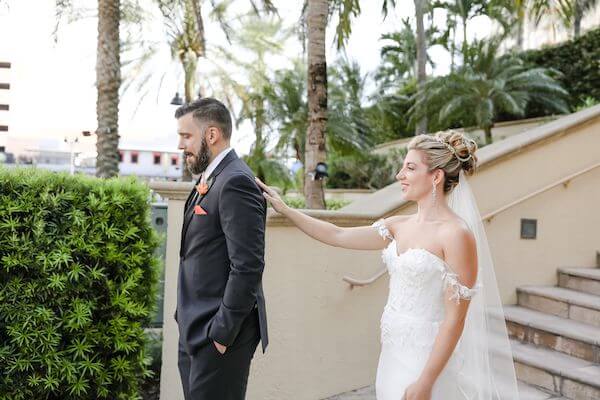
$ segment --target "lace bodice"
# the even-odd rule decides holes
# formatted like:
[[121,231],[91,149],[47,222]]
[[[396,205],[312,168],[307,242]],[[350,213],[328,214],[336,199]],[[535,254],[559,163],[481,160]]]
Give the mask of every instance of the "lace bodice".
[[[412,327],[411,331],[423,333],[423,329],[414,329],[420,324],[430,325],[440,323],[444,316],[444,297],[449,291],[451,299],[458,302],[462,299],[470,299],[477,292],[476,288],[469,288],[461,284],[457,276],[443,260],[434,254],[423,248],[410,248],[398,255],[396,242],[381,219],[373,224],[383,238],[390,241],[389,245],[382,251],[382,257],[390,276],[388,300],[381,321],[382,341],[394,337],[404,340],[409,336],[409,332],[397,332],[393,336],[394,327]],[[426,343],[430,343],[432,338],[421,338]],[[405,323],[399,323],[399,319],[406,320]]]

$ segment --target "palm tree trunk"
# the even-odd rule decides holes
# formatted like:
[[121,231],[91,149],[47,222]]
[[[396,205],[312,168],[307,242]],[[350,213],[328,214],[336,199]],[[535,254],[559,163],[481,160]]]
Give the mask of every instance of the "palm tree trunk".
[[202,55],[200,56],[204,56],[206,51],[205,33],[202,14],[201,11],[201,0],[191,0],[192,11],[196,21],[197,29],[197,40],[199,41]]
[[[196,33],[194,40],[198,42],[200,46],[194,50],[190,49],[179,58],[184,71],[184,99],[187,104],[194,100],[194,91],[196,84],[196,74],[197,60],[201,57],[205,56],[205,33],[201,9],[200,0],[186,0],[184,4],[184,22],[186,29]],[[192,175],[188,169],[186,161],[184,156],[183,162],[182,181],[192,181]],[[195,25],[193,28],[189,25]]]
[[[427,51],[424,27],[424,2],[427,0],[415,0],[415,11],[416,17],[417,35],[416,39],[417,43],[417,79],[419,91],[422,91],[426,78],[426,67]],[[415,134],[422,134],[427,132],[427,119],[423,116],[417,123]]]
[[492,130],[491,132],[492,126],[484,126],[483,128],[485,135],[485,141],[488,145],[492,143]]
[[[195,82],[195,71],[196,67],[195,56],[191,51],[186,52],[180,60],[184,71],[184,99],[185,103],[189,103],[193,101],[193,95],[192,95]],[[192,181],[192,175],[187,166],[187,163],[185,157],[183,157],[182,181],[187,182]]]
[[463,60],[463,64],[466,64],[467,62],[467,19],[463,18],[462,22],[463,30],[463,41],[462,46]]
[[581,25],[582,15],[583,17],[582,6],[582,0],[575,0],[574,7],[574,13],[573,17],[574,19],[573,23],[574,31],[574,37],[576,38],[580,36]]
[[524,26],[524,18],[519,17],[518,21],[517,22],[517,47],[519,50],[523,50],[523,46]]
[[309,0],[307,17],[308,29],[308,86],[308,101],[309,125],[306,137],[304,194],[306,201],[306,207],[310,209],[325,209],[323,181],[315,179],[309,174],[315,171],[317,163],[326,161],[325,133],[327,121],[327,68],[325,48],[325,39],[328,11],[328,0]]
[[119,28],[120,18],[120,0],[98,0],[98,29],[96,75],[97,95],[97,106],[96,110],[97,116],[97,140],[96,147],[97,151],[96,172],[97,177],[108,178],[117,176],[119,172],[119,161],[118,148],[119,140],[118,127],[119,105],[119,89],[121,84]]
[[456,44],[456,16],[452,15],[453,23],[452,33],[451,46],[451,72],[454,72],[455,68],[455,64]]

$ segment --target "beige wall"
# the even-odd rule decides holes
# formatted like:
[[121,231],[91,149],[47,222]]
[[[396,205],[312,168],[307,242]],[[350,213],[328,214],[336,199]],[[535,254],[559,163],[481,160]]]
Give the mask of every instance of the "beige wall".
[[183,393],[181,387],[177,365],[178,343],[179,334],[174,316],[177,300],[177,279],[179,263],[179,252],[185,200],[190,189],[186,186],[186,190],[181,190],[176,194],[169,194],[173,197],[168,200],[168,224],[167,233],[165,269],[163,338],[161,380],[160,386],[161,390],[160,400],[183,400]]
[[[295,228],[275,224],[268,227],[266,241],[266,267],[264,278],[270,336],[270,345],[265,355],[258,349],[253,363],[248,391],[248,400],[318,399],[354,388],[372,384],[375,374],[379,349],[379,320],[387,294],[387,279],[382,279],[370,287],[352,290],[341,278],[345,275],[368,277],[382,267],[380,252],[357,252],[327,247],[307,237]],[[177,350],[178,332],[173,316],[176,305],[176,288],[179,246],[184,199],[188,186],[180,184],[181,192],[168,202],[168,226],[165,286],[165,312],[162,373],[161,378],[161,399],[183,400],[177,366]]]
[[258,354],[252,368],[248,399],[264,400],[271,399],[318,399],[372,383],[377,364],[379,348],[379,320],[387,296],[387,279],[383,279],[368,288],[350,290],[349,285],[342,281],[342,277],[347,274],[359,277],[368,277],[382,267],[380,252],[366,252],[350,251],[328,247],[307,237],[293,227],[269,227],[267,234],[267,255],[264,279],[271,343],[266,355]]
[[[366,195],[371,194],[375,190],[361,189],[329,189],[325,190],[325,200],[334,200],[353,201],[363,197]],[[294,190],[291,190],[286,193],[286,196],[291,197],[303,197],[304,195]]]
[[[485,225],[495,261],[501,295],[504,303],[514,303],[516,299],[515,286],[526,284],[555,284],[557,267],[569,265],[592,266],[595,259],[595,252],[600,249],[600,236],[596,234],[600,216],[596,205],[600,203],[600,167],[572,180],[566,189],[562,184],[501,213]],[[584,124],[565,131],[488,166],[470,180],[482,213],[484,215],[600,161],[600,117]],[[520,239],[520,218],[538,218],[538,240]]]
[[[249,400],[315,400],[373,383],[379,351],[379,320],[387,294],[387,276],[367,287],[350,290],[341,277],[348,275],[358,278],[369,278],[382,266],[379,252],[359,252],[327,247],[303,235],[280,218],[270,217],[268,222],[264,281],[271,343],[265,355],[258,351],[252,367],[248,393]],[[600,210],[600,167],[572,180],[568,186],[559,185],[498,214],[486,225],[503,302],[515,303],[515,287],[525,284],[554,284],[556,279],[556,268],[560,266],[593,266],[596,251],[600,249]],[[576,124],[557,123],[551,135],[538,135],[536,140],[518,135],[483,153],[484,163],[481,169],[470,181],[483,214],[487,214],[516,200],[600,161],[600,111],[597,116]],[[177,348],[177,331],[172,317],[175,305],[177,266],[183,202],[191,187],[185,184],[155,183],[152,188],[170,198],[165,305],[165,325],[161,387],[161,399],[182,400],[176,362]],[[375,211],[369,213],[367,205],[356,207],[354,212],[310,212],[316,216],[344,225],[364,225],[386,213],[414,212],[414,205],[402,203],[395,186],[380,192],[394,195],[373,194],[372,200],[364,199]],[[520,240],[520,218],[538,218],[538,240]]]

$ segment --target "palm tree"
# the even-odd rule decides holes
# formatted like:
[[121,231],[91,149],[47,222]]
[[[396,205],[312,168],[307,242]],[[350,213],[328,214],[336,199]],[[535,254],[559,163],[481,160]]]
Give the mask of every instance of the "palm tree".
[[326,150],[325,133],[327,122],[327,67],[325,45],[326,31],[329,8],[328,0],[308,0],[307,19],[307,43],[308,55],[307,59],[308,67],[307,80],[308,115],[309,125],[307,130],[305,147],[306,151],[304,167],[305,174],[304,191],[307,208],[312,208],[325,209],[325,203],[323,181],[315,179],[313,173],[316,169],[318,163],[326,163]]
[[486,13],[488,1],[484,0],[451,0],[447,1],[438,1],[432,4],[432,8],[441,8],[446,10],[448,14],[459,18],[461,22],[463,36],[461,45],[463,56],[468,45],[467,33],[468,21],[478,16],[487,14]]
[[519,116],[524,115],[527,105],[533,101],[562,113],[568,112],[568,107],[564,98],[569,94],[551,75],[559,72],[543,68],[528,68],[522,60],[512,55],[496,58],[501,40],[493,39],[489,41],[476,41],[468,52],[467,64],[451,74],[428,81],[423,92],[417,93],[415,105],[410,109],[411,119],[420,118],[419,111],[425,109],[429,118],[436,118],[440,124],[451,125],[461,121],[464,125],[473,123],[484,131],[487,145],[492,141],[491,130],[498,113],[503,112]]
[[[199,98],[203,96],[205,91],[205,85],[197,83],[202,81],[198,79],[198,63],[200,58],[205,58],[207,54],[203,12],[203,0],[154,0],[163,16],[169,39],[172,57],[180,63],[184,74],[184,101],[188,103],[194,100],[194,93],[198,93]],[[232,30],[227,15],[228,9],[232,2],[219,2],[211,1],[212,9],[209,15],[218,21],[228,40],[232,37]],[[263,9],[268,13],[277,12],[271,0],[262,0]],[[255,0],[249,0],[252,10],[257,14],[262,12]],[[183,178],[184,182],[191,180],[191,174],[185,166],[184,159]]]
[[[200,0],[154,0],[163,16],[169,39],[169,43],[173,57],[181,64],[184,74],[185,101],[189,102],[193,100],[198,74],[197,65],[199,59],[207,56],[206,37],[204,26],[203,6],[206,1]],[[229,1],[218,2],[211,0],[210,3],[212,7],[209,11],[209,16],[217,21],[225,34],[229,41],[233,33],[228,16],[229,7],[235,2]],[[253,0],[248,0],[254,15],[260,15],[263,11],[267,13],[275,13],[276,9],[271,0],[262,0],[262,8]]]
[[[381,58],[381,65],[378,69],[375,75],[375,79],[379,82],[383,90],[389,87],[396,87],[400,84],[403,84],[406,80],[415,79],[417,75],[417,50],[416,37],[408,18],[402,19],[402,29],[396,32],[382,34],[381,39],[386,41],[390,44],[383,45],[380,52]],[[446,48],[448,47],[448,43],[449,30],[441,35],[435,26],[430,26],[426,32],[426,42],[430,48],[435,45],[440,45]],[[427,56],[427,64],[434,68],[435,64],[429,56]]]
[[574,6],[573,19],[573,29],[574,37],[579,37],[581,33],[581,21],[585,13],[594,10],[598,3],[598,0],[574,0],[575,2]]
[[[118,124],[120,99],[119,92],[122,83],[121,72],[121,54],[123,50],[121,44],[120,29],[123,25],[128,26],[135,23],[139,23],[142,17],[143,11],[137,2],[133,0],[98,0],[97,5],[98,30],[97,43],[96,77],[97,97],[96,109],[97,119],[97,144],[96,176],[106,178],[117,176],[119,172],[118,161],[119,128]],[[65,17],[72,21],[81,19],[86,16],[82,9],[76,7],[72,0],[55,0],[56,12],[56,24],[53,36],[57,41],[57,33],[61,20]]]
[[[426,80],[426,69],[427,47],[424,26],[424,16],[426,4],[425,4],[427,0],[414,0],[415,7],[416,29],[417,66],[417,73],[418,91],[422,93]],[[427,132],[427,118],[426,113],[422,113],[420,118],[417,121],[415,132],[415,134],[422,134]]]
[[97,103],[96,111],[97,117],[97,141],[96,145],[97,151],[96,176],[104,178],[116,177],[119,171],[118,166],[119,160],[118,147],[119,141],[118,126],[119,90],[121,83],[120,43],[119,39],[120,11],[120,0],[98,0],[98,30],[96,71]]
[[[425,83],[426,78],[427,43],[424,25],[424,16],[426,11],[430,9],[429,0],[414,0],[415,7],[416,29],[416,39],[417,55],[416,59],[417,71],[417,80],[420,91]],[[336,31],[338,47],[340,49],[351,34],[351,18],[360,14],[360,0],[333,0],[333,7],[337,8],[339,16],[339,21]],[[422,116],[418,121],[416,127],[416,133],[423,133],[427,131],[427,122],[426,113],[422,112]],[[382,11],[384,18],[387,16],[389,9],[396,7],[396,0],[382,0]]]
[[306,99],[307,92],[306,85],[306,66],[302,60],[297,60],[291,69],[276,71],[266,94],[270,115],[278,130],[278,140],[275,149],[286,156],[290,153],[300,162],[304,162],[305,156],[306,135],[308,128],[308,107]]
[[579,37],[581,29],[581,21],[585,13],[594,9],[598,3],[598,0],[533,0],[532,5],[532,17],[536,25],[544,18],[550,17],[551,19],[556,20],[563,26],[568,29],[572,28],[574,37]]
[[372,142],[370,136],[371,130],[368,124],[366,111],[363,105],[367,76],[361,73],[359,64],[342,57],[328,73],[329,79],[328,101],[330,113],[327,125],[327,146],[335,153],[344,155],[363,152],[372,146]]
[[[366,152],[371,145],[371,131],[365,109],[362,104],[366,85],[366,76],[362,75],[358,64],[341,58],[337,64],[328,69],[328,106],[330,113],[328,120],[325,138],[327,148],[329,153],[343,154],[357,154]],[[285,157],[291,156],[302,162],[305,158],[306,134],[308,130],[308,113],[306,83],[306,66],[299,59],[291,69],[277,71],[272,80],[267,93],[267,105],[270,117],[278,134],[278,139],[275,149]]]
[[[264,19],[253,15],[242,20],[242,25],[231,34],[231,42],[244,53],[250,56],[241,58],[222,45],[219,49],[219,58],[227,61],[227,68],[221,66],[218,70],[221,90],[233,109],[234,100],[238,100],[241,104],[241,108],[237,115],[236,121],[237,125],[246,120],[251,122],[254,130],[255,140],[245,160],[259,178],[267,183],[285,188],[292,183],[287,169],[268,149],[269,144],[273,130],[271,126],[267,98],[271,90],[271,74],[267,62],[267,56],[280,54],[283,50],[285,42],[291,35],[291,30],[283,29],[281,20],[277,18]],[[234,77],[240,75],[244,77],[243,81]],[[232,71],[232,66],[236,66],[238,71]]]
[[[128,1],[112,0],[98,0],[98,24],[96,71],[97,101],[96,105],[97,125],[96,133],[97,137],[97,145],[96,176],[106,178],[117,176],[119,172],[118,166],[119,158],[118,151],[119,135],[118,131],[119,103],[119,91],[121,84],[121,55],[119,31],[122,18],[130,15],[125,11],[136,10]],[[55,0],[57,21],[54,33],[55,40],[61,19],[66,15],[74,19],[81,18],[80,11],[76,8],[71,0]]]

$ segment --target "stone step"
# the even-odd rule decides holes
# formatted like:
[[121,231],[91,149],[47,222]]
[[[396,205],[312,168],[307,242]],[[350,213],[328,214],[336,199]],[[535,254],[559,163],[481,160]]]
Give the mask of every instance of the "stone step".
[[548,349],[512,340],[511,344],[517,378],[529,384],[556,393],[569,399],[582,400],[600,400],[600,365]]
[[567,354],[584,360],[596,363],[600,362],[600,327],[544,313],[519,306],[505,306],[504,311],[509,336],[525,343],[530,343]]
[[[544,388],[539,388],[535,386],[519,381],[518,384],[520,400],[568,400],[566,398],[551,392]],[[370,386],[343,393],[329,397],[322,400],[376,400],[375,388],[373,384],[372,386]]]
[[600,326],[600,296],[595,295],[561,287],[551,286],[522,286],[517,289],[518,305],[542,312],[586,323],[591,325]]
[[559,286],[562,287],[576,290],[595,295],[600,295],[600,268],[558,268],[558,276]]

